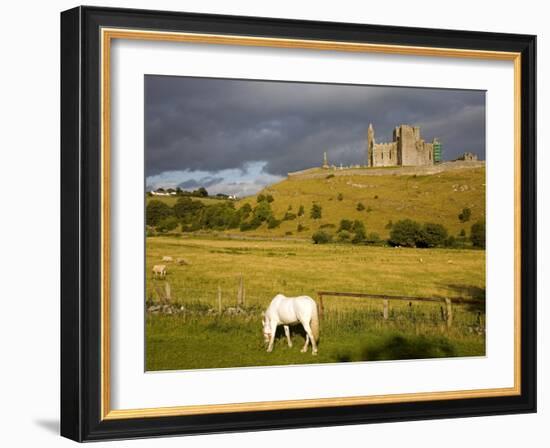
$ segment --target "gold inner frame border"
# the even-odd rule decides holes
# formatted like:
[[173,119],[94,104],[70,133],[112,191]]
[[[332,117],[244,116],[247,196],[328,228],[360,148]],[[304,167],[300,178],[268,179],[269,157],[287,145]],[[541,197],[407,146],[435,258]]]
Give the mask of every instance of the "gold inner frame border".
[[[101,326],[100,352],[101,358],[101,407],[101,420],[194,415],[220,413],[310,408],[457,399],[512,396],[521,394],[521,261],[521,53],[463,49],[346,42],[293,39],[173,32],[164,32],[133,29],[101,28],[101,35],[101,214]],[[515,213],[514,234],[514,387],[502,388],[360,396],[272,401],[125,409],[111,409],[110,366],[110,187],[110,129],[111,124],[110,109],[110,83],[111,43],[113,39],[122,39],[263,47],[287,48],[372,53],[514,61],[514,209]]]

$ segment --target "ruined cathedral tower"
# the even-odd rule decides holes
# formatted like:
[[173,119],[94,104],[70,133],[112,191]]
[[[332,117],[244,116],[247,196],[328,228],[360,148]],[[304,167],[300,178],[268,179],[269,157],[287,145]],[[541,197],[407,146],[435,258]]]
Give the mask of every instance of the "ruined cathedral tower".
[[373,128],[372,123],[370,123],[368,128],[367,143],[367,156],[366,165],[371,167],[374,166],[373,153],[375,141],[374,129]]

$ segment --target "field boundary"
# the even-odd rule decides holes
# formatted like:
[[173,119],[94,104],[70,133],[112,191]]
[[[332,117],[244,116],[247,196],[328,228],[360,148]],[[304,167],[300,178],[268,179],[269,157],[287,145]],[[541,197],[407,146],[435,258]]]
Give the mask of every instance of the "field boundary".
[[461,297],[454,298],[436,297],[399,296],[395,296],[383,294],[376,294],[362,293],[346,292],[324,291],[318,291],[317,296],[319,300],[319,313],[321,318],[325,315],[323,297],[329,296],[336,297],[351,297],[368,299],[381,300],[383,301],[383,314],[384,320],[387,320],[389,315],[389,301],[392,300],[405,301],[434,302],[445,303],[445,310],[442,309],[447,326],[451,328],[453,319],[453,312],[452,308],[453,304],[477,303],[478,301]]

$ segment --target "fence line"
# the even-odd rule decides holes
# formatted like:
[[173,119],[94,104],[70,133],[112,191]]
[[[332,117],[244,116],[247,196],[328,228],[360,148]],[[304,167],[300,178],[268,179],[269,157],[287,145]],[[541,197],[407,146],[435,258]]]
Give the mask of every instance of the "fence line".
[[444,312],[442,307],[441,310],[446,322],[447,327],[452,327],[453,313],[452,307],[453,303],[458,304],[471,303],[475,303],[475,301],[460,297],[454,298],[425,297],[409,296],[395,296],[383,294],[373,294],[346,292],[324,291],[318,291],[317,294],[319,301],[320,314],[322,318],[324,314],[324,304],[323,297],[327,296],[340,297],[352,297],[369,299],[382,300],[383,302],[383,316],[384,320],[387,320],[389,316],[389,301],[392,300],[406,301],[410,302],[414,301],[427,302],[433,302],[444,303],[446,308]]

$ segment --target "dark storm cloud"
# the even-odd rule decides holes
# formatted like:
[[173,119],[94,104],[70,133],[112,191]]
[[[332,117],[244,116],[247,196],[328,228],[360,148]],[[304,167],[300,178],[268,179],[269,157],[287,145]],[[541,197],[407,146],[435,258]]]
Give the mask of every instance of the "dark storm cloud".
[[[208,177],[215,178],[220,170],[245,170],[246,163],[263,160],[263,173],[283,177],[287,172],[320,165],[323,151],[327,151],[331,163],[340,164],[364,163],[367,127],[371,121],[374,125],[377,141],[389,141],[394,127],[400,124],[420,125],[423,138],[429,141],[437,136],[443,144],[445,160],[449,160],[466,151],[474,152],[485,159],[485,93],[480,91],[408,88],[252,81],[156,76],[147,76],[145,85],[146,173],[148,177],[160,175],[165,172],[191,171],[208,172]],[[201,178],[196,178],[194,187],[201,185]]]

